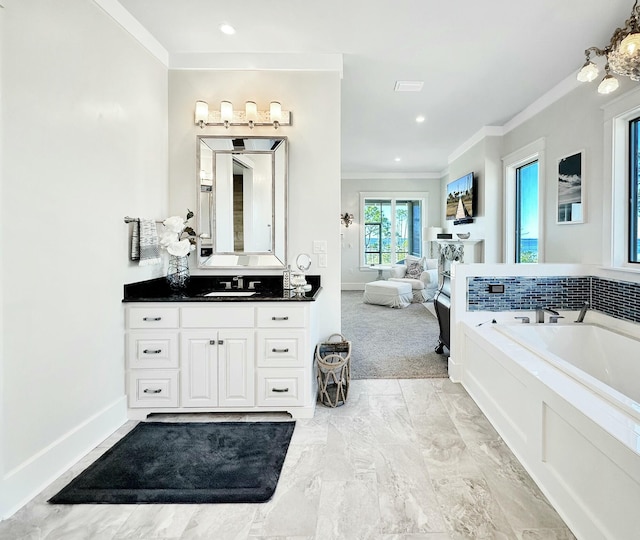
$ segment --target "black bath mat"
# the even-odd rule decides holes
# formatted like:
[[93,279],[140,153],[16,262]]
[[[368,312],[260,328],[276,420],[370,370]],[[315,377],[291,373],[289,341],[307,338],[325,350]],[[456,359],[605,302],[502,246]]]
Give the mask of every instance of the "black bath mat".
[[137,425],[134,429],[58,493],[48,501],[55,504],[105,503],[114,504],[161,503],[250,503],[267,501],[275,490],[296,422],[266,422],[174,423],[144,422]]

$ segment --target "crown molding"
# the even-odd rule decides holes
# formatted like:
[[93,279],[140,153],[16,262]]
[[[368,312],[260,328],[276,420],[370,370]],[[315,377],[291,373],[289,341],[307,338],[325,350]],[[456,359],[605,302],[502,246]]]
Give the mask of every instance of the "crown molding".
[[169,53],[141,23],[136,19],[116,0],[93,0],[95,4],[99,6],[105,12],[165,66],[169,67]]
[[438,181],[441,177],[440,173],[432,172],[414,172],[410,173],[404,172],[399,172],[395,173],[389,172],[343,172],[341,175],[342,180],[392,180],[415,179],[425,180],[438,179]]
[[235,70],[290,71],[334,71],[339,73],[341,79],[343,75],[343,55],[339,53],[316,54],[310,53],[172,53],[169,57],[169,68],[175,70],[220,70],[231,71]]
[[546,108],[559,100],[574,90],[581,84],[576,78],[575,73],[571,74],[516,115],[502,126],[485,126],[482,128],[455,150],[448,158],[448,163],[450,164],[486,137],[491,136],[503,136],[532,118]]

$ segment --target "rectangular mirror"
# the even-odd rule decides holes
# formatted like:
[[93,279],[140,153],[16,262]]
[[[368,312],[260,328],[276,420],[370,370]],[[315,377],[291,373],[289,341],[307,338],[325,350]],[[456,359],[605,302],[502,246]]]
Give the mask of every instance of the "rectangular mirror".
[[287,137],[258,137],[198,136],[197,155],[198,231],[198,267],[211,269],[247,267],[256,268],[281,268],[286,264],[287,236]]

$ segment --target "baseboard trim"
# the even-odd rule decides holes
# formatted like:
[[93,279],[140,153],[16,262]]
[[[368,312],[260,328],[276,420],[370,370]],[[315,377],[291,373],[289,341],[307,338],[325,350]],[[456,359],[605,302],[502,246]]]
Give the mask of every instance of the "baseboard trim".
[[126,397],[122,396],[112,403],[63,435],[46,447],[4,475],[0,483],[0,519],[5,519],[11,516],[63,473],[126,422]]
[[364,291],[365,285],[365,283],[342,283],[341,286],[341,290],[356,290]]

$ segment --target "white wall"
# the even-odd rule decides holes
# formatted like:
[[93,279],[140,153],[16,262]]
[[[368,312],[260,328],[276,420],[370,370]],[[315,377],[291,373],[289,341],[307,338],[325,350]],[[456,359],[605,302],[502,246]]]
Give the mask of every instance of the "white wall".
[[441,195],[439,179],[415,178],[381,179],[376,178],[368,179],[364,178],[354,179],[343,179],[341,190],[341,206],[338,214],[350,213],[354,214],[354,223],[347,228],[340,224],[342,256],[342,271],[341,276],[342,290],[357,290],[364,289],[364,284],[374,280],[377,275],[375,271],[367,270],[361,270],[360,237],[362,222],[360,203],[360,192],[388,192],[390,196],[398,196],[403,192],[423,192],[427,195],[426,226],[441,226]]
[[[196,139],[198,135],[275,135],[288,137],[289,147],[288,173],[289,185],[288,232],[288,258],[292,266],[298,253],[305,252],[312,255],[312,266],[308,273],[321,275],[323,290],[319,298],[319,331],[322,338],[340,330],[340,245],[339,236],[340,146],[340,80],[338,72],[242,71],[212,71],[170,70],[169,77],[169,168],[171,214],[184,215],[187,208],[196,209]],[[281,101],[284,110],[292,110],[292,126],[281,126],[276,132],[271,126],[256,126],[252,131],[248,127],[234,126],[227,129],[221,126],[211,126],[201,129],[193,123],[195,100],[206,100],[213,109],[223,99],[232,100],[235,109],[242,109],[246,100],[254,100],[263,111],[273,99]],[[313,240],[327,240],[328,268],[318,268],[318,256],[312,253]],[[201,270],[192,267],[192,273],[228,274],[228,270]],[[276,271],[256,270],[252,272],[243,273],[280,273]]]
[[2,233],[2,366],[2,445],[0,517],[7,515],[125,421],[122,284],[161,275],[162,267],[139,267],[128,262],[128,226],[122,221],[125,215],[161,218],[167,215],[167,70],[90,0],[3,0],[2,57],[2,145],[0,229]]
[[[501,137],[489,136],[481,140],[449,165],[448,173],[442,180],[441,210],[443,223],[446,231],[452,233],[471,233],[471,239],[483,239],[483,250],[484,262],[500,262],[502,254],[502,170],[500,161],[502,142]],[[451,182],[469,173],[473,172],[477,180],[478,192],[478,204],[473,223],[469,224],[455,225],[453,220],[446,220],[444,215],[446,206],[446,184]]]
[[[542,200],[544,216],[542,225],[546,263],[570,263],[603,264],[602,254],[609,251],[610,239],[602,234],[610,227],[602,221],[608,218],[604,210],[610,202],[603,187],[604,170],[611,165],[603,162],[604,136],[602,107],[617,99],[637,84],[621,77],[621,88],[613,95],[605,96],[598,94],[594,84],[581,85],[515,127],[509,127],[503,136],[486,137],[450,163],[448,178],[443,179],[443,191],[446,183],[469,171],[480,172],[481,217],[472,225],[452,227],[454,233],[463,228],[471,230],[472,237],[485,237],[485,262],[502,262],[503,212],[503,175],[500,159],[541,138],[545,140],[545,181]],[[583,183],[586,194],[586,218],[583,224],[560,225],[556,223],[557,185],[557,163],[559,159],[580,150],[585,150],[586,161]]]

